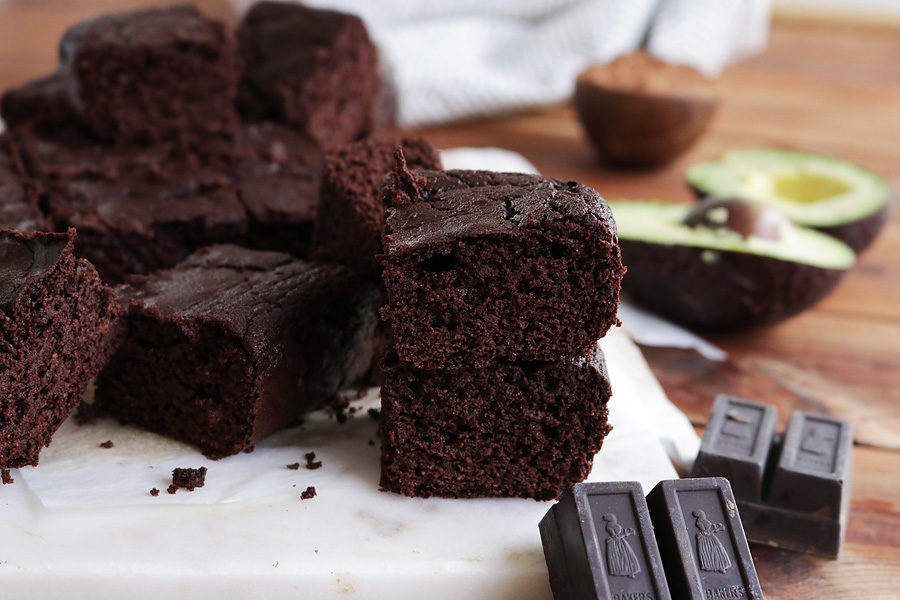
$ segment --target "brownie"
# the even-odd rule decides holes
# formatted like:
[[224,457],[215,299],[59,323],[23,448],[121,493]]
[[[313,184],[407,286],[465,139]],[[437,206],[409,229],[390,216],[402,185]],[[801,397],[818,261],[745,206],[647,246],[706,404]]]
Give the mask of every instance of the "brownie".
[[237,29],[238,51],[245,65],[238,96],[239,107],[247,119],[279,120],[303,130],[324,145],[339,145],[364,137],[372,128],[376,101],[381,90],[376,50],[362,21],[356,16],[335,11],[314,9],[291,2],[258,2],[250,9]]
[[8,135],[0,134],[0,229],[13,229],[24,232],[31,232],[39,230],[47,230],[51,228],[45,219],[39,207],[40,184],[26,175],[22,160],[16,147]]
[[319,203],[322,168],[324,152],[319,144],[307,135],[277,123],[267,122],[244,125],[234,143],[224,138],[209,141],[197,151],[205,161],[220,168],[233,178],[237,195],[248,214],[248,230],[245,245],[257,249],[287,252],[303,258],[309,255],[314,223]]
[[66,73],[60,70],[48,76],[31,81],[15,88],[8,89],[0,98],[0,114],[8,129],[13,130],[27,127],[43,132],[51,132],[61,127],[77,127],[79,122],[76,111],[68,91]]
[[398,141],[372,138],[350,144],[326,154],[320,205],[315,227],[314,256],[338,262],[373,277],[379,277],[380,273],[376,258],[381,249],[381,237],[384,224],[384,203],[379,191],[382,183],[395,164],[394,153],[400,147],[410,168],[438,170],[441,166],[438,154],[424,139],[410,137]]
[[45,233],[23,234],[9,229],[0,232],[0,334],[3,340],[0,358],[0,468],[14,468],[37,464],[40,450],[49,444],[52,436],[66,418],[78,405],[90,379],[97,374],[106,358],[111,344],[118,308],[111,289],[103,285],[92,265],[84,259],[76,259],[73,253],[74,229],[62,234]]
[[154,141],[235,130],[238,123],[235,107],[239,70],[234,37],[222,23],[208,19],[191,5],[178,5],[168,7],[109,14],[79,23],[66,31],[60,43],[60,59],[70,97],[80,119],[88,130],[100,138],[121,141]]
[[274,431],[297,421],[304,411],[315,407],[358,380],[370,363],[376,289],[338,265],[308,263],[283,253],[263,252],[226,245],[199,250],[174,268],[134,280],[116,289],[122,303],[128,305],[125,340],[97,380],[96,403],[98,411],[117,417],[122,423],[135,425],[194,445],[212,459],[239,453]]
[[397,356],[416,368],[439,369],[488,366],[493,361],[550,361],[581,356],[615,323],[620,283],[623,271],[612,212],[595,190],[580,184],[531,175],[470,171],[408,171],[399,167],[385,183],[386,223],[383,238],[383,273],[388,299],[381,315],[391,324]]
[[105,281],[121,282],[130,274],[145,274],[173,266],[197,249],[213,243],[243,240],[247,230],[247,214],[228,178],[224,173],[186,163],[180,166],[171,163],[158,170],[151,168],[112,179],[90,177],[66,178],[52,187],[48,199],[49,215],[59,227],[70,226],[78,229],[79,237],[76,247],[78,254],[92,261]]
[[551,363],[495,363],[485,368],[459,371],[421,371],[389,358],[384,367],[380,429],[382,444],[381,488],[410,496],[476,497],[489,496],[528,497],[545,500],[555,498],[588,475],[595,455],[609,431],[606,406],[611,392],[602,354],[597,345],[588,356]]

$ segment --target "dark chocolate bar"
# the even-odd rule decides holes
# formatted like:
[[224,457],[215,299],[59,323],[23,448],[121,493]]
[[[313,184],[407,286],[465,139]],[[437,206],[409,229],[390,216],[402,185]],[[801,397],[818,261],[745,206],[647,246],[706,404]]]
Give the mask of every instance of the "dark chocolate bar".
[[839,518],[849,505],[850,479],[852,468],[851,452],[853,443],[852,426],[847,421],[795,411],[792,415],[772,477],[767,496],[767,503],[784,509],[813,514],[823,517]]
[[648,495],[647,500],[671,595],[678,599],[707,600],[712,598],[733,599],[763,599],[762,592],[729,481],[720,477],[661,481]]
[[[852,465],[852,426],[847,421],[795,411],[783,440],[773,432],[778,413],[774,407],[741,399],[722,396],[716,400],[691,476],[723,476],[732,481],[747,535],[752,542],[834,558],[838,557],[845,533],[850,501]],[[741,436],[744,442],[722,442],[723,438]],[[746,423],[735,424],[734,415]]]
[[555,600],[667,600],[671,598],[666,583],[661,560],[641,485],[636,482],[577,483],[544,517],[539,526]]
[[774,407],[724,395],[720,395],[715,401],[712,413],[706,427],[692,477],[727,476],[736,497],[751,500],[760,500],[762,496],[763,480],[777,421],[777,411]]

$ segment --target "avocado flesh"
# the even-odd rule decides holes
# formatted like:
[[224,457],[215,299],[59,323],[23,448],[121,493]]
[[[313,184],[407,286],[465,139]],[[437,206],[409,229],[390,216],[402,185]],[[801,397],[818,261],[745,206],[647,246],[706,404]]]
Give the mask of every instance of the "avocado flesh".
[[873,173],[846,161],[812,154],[785,150],[748,148],[729,151],[716,160],[697,164],[688,169],[687,176],[689,184],[704,195],[743,198],[767,203],[776,207],[788,218],[796,223],[813,227],[831,227],[863,219],[885,208],[890,196],[890,190],[885,180]]
[[712,250],[757,255],[784,261],[795,262],[826,269],[846,270],[855,263],[855,255],[852,249],[839,240],[814,230],[788,224],[783,230],[781,239],[776,240],[754,236],[744,237],[730,230],[688,226],[681,223],[690,209],[690,205],[653,202],[615,201],[610,203],[620,239],[673,246],[684,246]]

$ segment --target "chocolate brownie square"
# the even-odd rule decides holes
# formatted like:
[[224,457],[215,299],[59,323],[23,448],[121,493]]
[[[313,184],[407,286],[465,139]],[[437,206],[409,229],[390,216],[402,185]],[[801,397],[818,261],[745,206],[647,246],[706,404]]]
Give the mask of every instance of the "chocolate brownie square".
[[5,134],[0,136],[0,229],[13,229],[24,232],[52,229],[39,209],[40,187],[38,182],[24,175],[25,168],[16,148],[10,138]]
[[581,356],[616,322],[619,288],[623,271],[611,210],[597,192],[581,184],[529,175],[472,171],[419,171],[415,174],[400,168],[386,180],[385,201],[388,206],[383,241],[383,273],[388,300],[381,314],[391,326],[399,359],[422,369],[482,368],[494,361],[550,361]]
[[610,387],[602,353],[597,345],[587,356],[553,363],[498,363],[482,368],[459,371],[421,371],[389,358],[384,367],[380,429],[382,444],[381,488],[385,490],[420,497],[437,496],[449,497],[514,496],[546,500],[556,498],[589,474],[593,459],[610,429],[606,420]]
[[381,236],[384,225],[384,205],[380,190],[381,184],[394,166],[394,154],[397,148],[401,148],[408,166],[415,169],[441,169],[439,154],[424,139],[411,137],[396,141],[372,138],[347,145],[327,154],[325,158],[320,205],[315,228],[314,255],[325,260],[335,261],[373,277],[379,277],[380,271],[376,258],[381,249]]
[[176,6],[110,14],[82,22],[68,29],[60,42],[60,61],[68,79],[67,83],[71,99],[85,126],[96,136],[117,141],[149,141],[234,130],[238,123],[235,107],[239,70],[234,37],[222,23],[208,19],[191,5]]
[[73,253],[74,229],[62,234],[38,233],[27,235],[11,230],[0,231],[0,333],[3,340],[0,356],[0,467],[6,469],[38,464],[39,451],[50,443],[51,437],[70,413],[78,406],[90,380],[99,371],[107,356],[118,311],[112,290],[102,284],[92,265],[83,259],[76,259]]
[[61,127],[77,126],[78,120],[76,111],[68,90],[66,74],[60,70],[50,75],[7,90],[0,98],[0,115],[9,131],[28,127],[41,132],[51,132]]
[[266,122],[244,125],[235,142],[222,137],[200,144],[199,152],[204,161],[219,168],[232,177],[237,195],[248,214],[248,230],[245,245],[257,249],[287,252],[303,258],[309,254],[314,222],[319,203],[323,156],[324,152],[319,144],[303,133],[276,123]]
[[132,162],[124,161],[113,166],[105,178],[92,175],[64,177],[50,187],[47,203],[49,215],[59,227],[76,227],[80,233],[75,247],[79,255],[93,261],[105,282],[122,282],[129,274],[145,274],[173,266],[197,249],[210,244],[243,240],[247,230],[247,214],[226,174],[191,161],[191,156],[176,158],[145,154]]
[[226,245],[202,249],[172,269],[136,279],[116,289],[123,303],[128,304],[125,340],[97,380],[96,408],[125,422],[195,445],[213,459],[240,452],[274,431],[297,421],[304,411],[318,406],[342,388],[356,383],[370,364],[376,290],[338,265],[308,263],[282,253],[262,252]]
[[362,21],[356,16],[335,11],[314,9],[292,2],[259,2],[250,9],[237,29],[238,51],[244,62],[244,72],[239,89],[239,106],[247,119],[279,120],[304,130],[322,144],[333,146],[359,139],[371,131],[376,100],[381,87],[376,50]]

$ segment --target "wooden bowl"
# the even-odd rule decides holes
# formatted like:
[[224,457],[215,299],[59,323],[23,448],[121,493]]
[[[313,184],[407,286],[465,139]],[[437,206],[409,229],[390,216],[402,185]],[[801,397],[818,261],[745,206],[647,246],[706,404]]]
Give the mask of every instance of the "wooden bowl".
[[713,83],[691,67],[667,64],[641,51],[621,58],[609,64],[590,67],[578,76],[574,103],[585,132],[596,147],[603,161],[614,166],[647,168],[661,166],[673,160],[689,148],[706,129],[718,105]]

